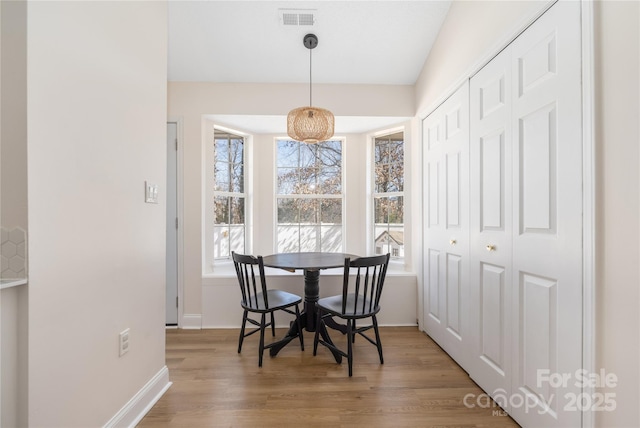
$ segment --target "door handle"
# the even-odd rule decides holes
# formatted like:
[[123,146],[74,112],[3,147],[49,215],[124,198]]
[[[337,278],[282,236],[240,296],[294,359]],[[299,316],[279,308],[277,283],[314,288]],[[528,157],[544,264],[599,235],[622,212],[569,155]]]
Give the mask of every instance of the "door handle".
[[457,241],[454,239],[451,239],[449,242],[451,243],[449,244],[453,246],[456,245]]
[[487,251],[495,251],[496,249],[497,248],[493,245],[487,245],[486,248]]

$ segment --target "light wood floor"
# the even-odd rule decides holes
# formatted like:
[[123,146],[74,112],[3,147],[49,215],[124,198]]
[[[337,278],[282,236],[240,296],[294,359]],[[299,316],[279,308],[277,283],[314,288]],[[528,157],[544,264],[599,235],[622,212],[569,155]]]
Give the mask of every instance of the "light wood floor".
[[[293,341],[274,358],[270,358],[266,350],[262,369],[258,367],[257,334],[245,339],[241,355],[237,353],[238,330],[167,330],[166,359],[173,385],[140,423],[139,427],[285,427],[301,426],[328,427],[518,427],[516,423],[497,408],[465,407],[463,400],[467,393],[477,397],[483,393],[461,368],[427,336],[414,327],[381,328],[385,364],[380,366],[376,349],[362,338],[356,339],[353,378],[348,377],[346,360],[340,365],[336,364],[328,350],[320,345],[317,356],[313,357],[313,334],[305,332],[305,351],[301,352],[298,341]],[[340,347],[346,342],[343,336],[331,329],[332,338]],[[284,336],[285,330],[276,330],[276,338]],[[477,403],[474,397],[466,402]]]

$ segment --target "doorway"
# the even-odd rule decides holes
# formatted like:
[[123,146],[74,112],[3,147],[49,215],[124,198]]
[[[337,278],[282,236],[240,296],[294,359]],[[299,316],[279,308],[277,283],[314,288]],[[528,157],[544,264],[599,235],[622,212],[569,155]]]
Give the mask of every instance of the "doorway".
[[179,299],[178,295],[179,281],[179,263],[178,240],[179,223],[178,212],[178,122],[167,122],[167,153],[166,214],[166,326],[178,326]]

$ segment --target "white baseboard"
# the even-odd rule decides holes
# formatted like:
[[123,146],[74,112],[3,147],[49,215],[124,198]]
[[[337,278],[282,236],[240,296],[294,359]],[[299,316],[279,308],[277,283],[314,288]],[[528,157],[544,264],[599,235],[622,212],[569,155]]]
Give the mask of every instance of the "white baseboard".
[[182,322],[181,329],[202,329],[202,314],[184,314],[182,318]]
[[172,384],[169,380],[169,374],[168,369],[165,365],[134,397],[103,426],[106,428],[135,427]]

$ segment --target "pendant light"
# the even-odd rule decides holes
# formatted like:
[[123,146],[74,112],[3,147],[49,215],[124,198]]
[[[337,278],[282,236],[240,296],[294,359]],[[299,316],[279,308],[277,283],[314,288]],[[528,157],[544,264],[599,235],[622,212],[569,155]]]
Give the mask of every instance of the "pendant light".
[[303,39],[304,46],[309,49],[310,61],[310,80],[309,89],[310,101],[309,106],[301,107],[291,110],[288,115],[287,120],[287,133],[289,137],[297,141],[313,144],[330,139],[334,133],[334,115],[328,110],[312,106],[312,89],[311,50],[317,46],[318,42],[317,36],[313,34],[306,34]]

